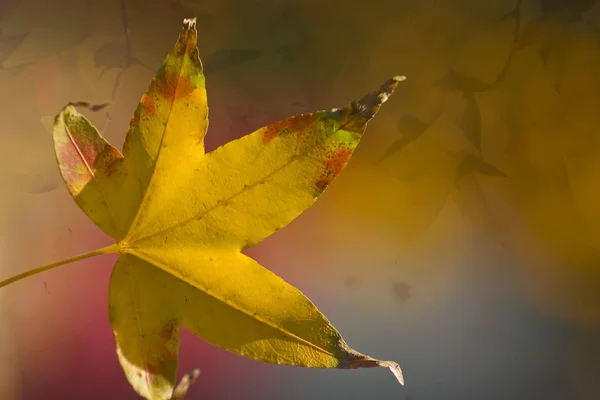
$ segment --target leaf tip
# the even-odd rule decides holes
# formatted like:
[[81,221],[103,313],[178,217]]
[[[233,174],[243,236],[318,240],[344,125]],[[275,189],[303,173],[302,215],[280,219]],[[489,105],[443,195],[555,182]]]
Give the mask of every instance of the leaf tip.
[[196,18],[194,17],[192,18],[186,18],[183,20],[183,24],[182,28],[184,31],[188,31],[196,29]]
[[[382,85],[378,91],[374,92],[377,96],[379,102],[372,105],[379,106],[388,100],[389,96],[393,94],[398,84],[406,79],[406,77],[402,75],[398,75],[391,78]],[[365,100],[371,96],[367,95],[363,100]]]
[[384,367],[389,369],[394,375],[400,384],[404,386],[405,383],[402,371],[398,363],[391,361],[384,361],[378,360],[357,352],[344,346],[347,352],[347,356],[343,358],[337,368],[344,369],[372,368],[377,367]]
[[402,371],[398,363],[391,361],[376,361],[379,366],[388,368],[394,375],[400,384],[404,387],[405,383]]
[[200,369],[194,369],[186,373],[185,373],[181,380],[173,390],[173,394],[172,395],[171,400],[182,400],[186,396],[189,389],[197,380],[200,375]]
[[385,103],[394,92],[398,84],[406,79],[406,77],[398,75],[391,78],[384,82],[379,89],[372,92],[363,97],[362,99],[355,103],[355,112],[362,116],[367,121],[374,117],[383,103]]

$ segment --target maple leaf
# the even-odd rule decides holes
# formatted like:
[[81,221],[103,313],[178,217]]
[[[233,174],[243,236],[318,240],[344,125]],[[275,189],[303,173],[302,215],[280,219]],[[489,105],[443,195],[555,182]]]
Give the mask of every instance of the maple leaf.
[[312,205],[343,169],[358,144],[368,123],[404,77],[391,78],[375,91],[343,108],[289,117],[204,154],[204,138],[208,125],[208,110],[203,69],[198,55],[195,19],[185,19],[178,40],[144,94],[130,123],[122,153],[108,143],[75,107],[87,104],[68,104],[55,119],[53,133],[57,161],[66,186],[78,205],[116,244],[29,271],[1,282],[0,287],[35,273],[87,257],[109,253],[119,254],[109,285],[109,316],[116,342],[118,358],[132,387],[146,399],[182,398],[197,374],[186,375],[186,381],[175,386],[180,324],[207,341],[240,355],[264,362],[316,368],[342,368],[388,367],[403,385],[402,371],[396,362],[377,360],[352,350],[308,297],[240,251],[256,244],[283,227]]

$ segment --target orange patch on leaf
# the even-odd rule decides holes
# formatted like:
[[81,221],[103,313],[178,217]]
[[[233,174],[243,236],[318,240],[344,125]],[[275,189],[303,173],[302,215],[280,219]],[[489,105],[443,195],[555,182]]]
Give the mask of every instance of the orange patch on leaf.
[[189,95],[197,89],[197,87],[189,78],[185,77],[182,77],[177,87],[177,89],[175,94],[175,98],[181,98]]
[[171,73],[165,73],[165,75],[156,81],[156,90],[159,95],[167,99],[177,99],[185,97],[196,91],[197,87],[188,77],[178,75]]
[[[156,106],[154,98],[146,94],[145,93],[142,97],[141,102],[141,106],[144,112],[150,114],[152,114],[156,112]],[[138,116],[138,120],[139,122],[139,118]]]
[[280,132],[286,127],[286,121],[278,121],[266,127],[262,137],[263,144],[267,144],[268,143],[277,136],[278,136]]
[[321,176],[316,185],[320,190],[324,190],[341,172],[349,160],[352,154],[351,150],[344,148],[337,148],[333,153],[329,155],[324,164],[324,172]]
[[287,130],[289,133],[302,131],[314,121],[312,114],[303,114],[305,115],[294,116],[284,120],[278,121],[266,127],[262,138],[264,144],[269,142],[284,131]]
[[309,124],[313,122],[314,119],[312,114],[305,114],[301,115],[292,117],[287,120],[288,124],[288,128],[293,131],[302,130],[306,128]]

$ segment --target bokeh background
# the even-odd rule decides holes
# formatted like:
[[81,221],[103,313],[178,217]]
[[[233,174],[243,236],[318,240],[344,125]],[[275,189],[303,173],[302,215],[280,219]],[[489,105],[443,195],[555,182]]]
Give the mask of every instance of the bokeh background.
[[[600,399],[600,7],[595,0],[372,0],[367,2],[298,0],[0,0],[0,278],[110,243],[76,206],[62,184],[54,159],[50,129],[52,118],[67,101],[111,102],[108,112],[87,114],[113,144],[122,145],[129,120],[153,73],[176,40],[183,17],[198,17],[199,47],[206,69],[210,111],[208,150],[287,115],[346,105],[397,73],[408,77],[370,125],[366,137],[345,171],[310,211],[247,253],[304,291],[343,333],[350,345],[374,357],[397,360],[404,370],[407,385],[400,388],[387,370],[329,371],[263,365],[219,350],[184,332],[180,373],[197,366],[203,371],[189,399],[545,399]],[[0,290],[0,400],[73,399],[136,399],[118,364],[107,316],[107,287],[114,256],[102,256],[31,278]]]

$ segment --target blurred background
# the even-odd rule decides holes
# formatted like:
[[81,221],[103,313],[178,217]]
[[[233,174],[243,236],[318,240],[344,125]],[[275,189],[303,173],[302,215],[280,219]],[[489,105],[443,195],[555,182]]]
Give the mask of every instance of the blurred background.
[[[120,147],[138,100],[177,37],[183,17],[197,16],[200,53],[205,66],[210,110],[207,150],[289,115],[342,106],[368,92],[395,74],[408,76],[374,120],[346,170],[313,207],[291,224],[247,253],[302,290],[325,313],[353,347],[374,357],[398,361],[405,371],[406,387],[400,387],[389,372],[382,369],[350,371],[301,369],[260,364],[222,351],[184,332],[179,373],[198,367],[203,371],[188,399],[396,399],[409,400],[600,399],[600,12],[595,0],[372,0],[367,2],[294,0],[0,0],[0,278],[110,243],[76,206],[63,185],[55,163],[50,130],[53,117],[67,101],[110,102],[109,111],[86,114],[112,143]],[[107,314],[107,287],[115,256],[103,256],[54,270],[0,290],[0,400],[75,399],[136,399],[118,364]]]

